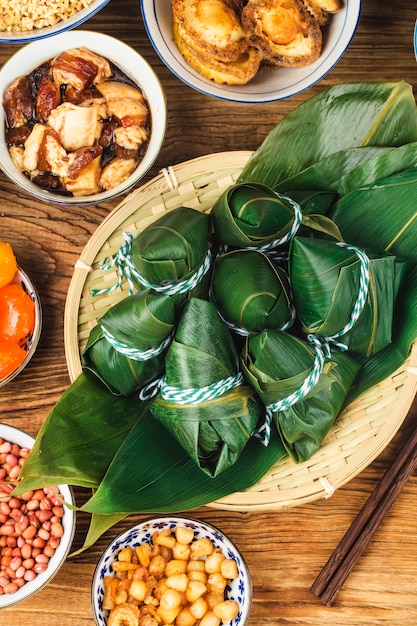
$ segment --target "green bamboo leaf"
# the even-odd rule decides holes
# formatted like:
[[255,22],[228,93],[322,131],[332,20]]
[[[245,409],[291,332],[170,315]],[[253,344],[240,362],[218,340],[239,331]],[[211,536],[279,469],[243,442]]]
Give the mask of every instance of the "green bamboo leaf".
[[[100,319],[97,326],[92,329],[82,356],[82,363],[85,372],[101,381],[111,393],[128,395],[148,382],[158,377],[163,372],[165,350],[145,359],[126,352],[124,347],[140,351],[157,350],[169,336],[173,330],[176,319],[175,301],[169,297],[146,290],[128,297],[112,306]],[[104,335],[105,330],[108,335]],[[109,335],[113,340],[109,340]]]
[[131,259],[134,266],[149,283],[156,285],[161,284],[176,283],[194,273],[203,261],[207,253],[208,245],[210,219],[209,215],[197,210],[185,207],[180,207],[164,214],[158,219],[147,227],[134,238],[131,248]]
[[[300,388],[309,374],[313,365],[315,354],[311,346],[301,339],[275,331],[265,331],[252,335],[247,339],[242,350],[242,369],[248,382],[254,387],[265,405],[281,400],[294,393]],[[311,393],[330,388],[335,379],[332,371],[334,364],[330,362],[325,362],[322,373]]]
[[415,142],[397,148],[391,147],[370,146],[345,150],[324,158],[308,167],[296,175],[280,183],[276,190],[293,197],[293,190],[319,190],[333,191],[340,195],[346,194],[348,191],[371,184],[380,179],[411,168],[417,164],[417,143]]
[[221,245],[243,248],[251,246],[260,246],[284,236],[290,228],[294,217],[294,209],[287,199],[278,197],[276,193],[265,185],[247,183],[230,186],[213,205],[211,213],[217,242]]
[[170,513],[197,508],[233,493],[249,488],[266,475],[273,465],[287,454],[276,432],[272,433],[270,444],[266,448],[255,438],[250,439],[236,463],[216,477],[211,477],[201,471],[180,445],[157,419],[152,419],[149,412],[134,428],[113,460],[103,481],[90,500],[82,506],[83,511],[106,516],[117,513]]
[[379,352],[366,359],[362,360],[362,366],[360,372],[346,399],[346,406],[373,386],[381,382],[402,366],[408,357],[412,344],[417,340],[417,267],[415,266],[407,272],[406,278],[403,282],[398,296],[394,313],[394,319],[393,340],[391,344]]
[[153,402],[151,410],[153,414],[178,441],[199,468],[210,476],[216,476],[235,463],[250,438],[261,415],[261,406],[253,390],[245,385],[240,385],[208,399],[202,397],[196,403],[184,404],[181,400],[181,389],[201,389],[239,374],[239,358],[230,334],[211,302],[192,298],[185,307],[173,341],[167,353],[165,378],[167,384],[179,389],[175,398],[166,400],[161,392]]
[[113,396],[82,373],[64,393],[43,424],[36,438],[31,451],[22,468],[20,475],[22,479],[16,491],[17,494],[47,485],[66,484],[92,488],[98,487],[113,457],[147,406],[146,402],[139,405],[135,397],[126,398]]
[[[341,411],[348,392],[360,367],[359,363],[350,356],[335,349],[332,353],[317,383],[303,399],[299,400],[288,409],[280,411],[273,411],[273,418],[287,452],[295,462],[306,461],[320,447],[331,426]],[[299,387],[312,367],[315,354],[313,348],[298,338],[272,330],[268,330],[248,338],[246,346],[242,353],[242,366],[246,376],[257,390],[265,405],[270,405],[287,397],[295,391],[295,383]]]
[[304,218],[309,215],[312,214],[326,215],[331,207],[338,197],[337,193],[333,191],[313,190],[295,190],[287,194],[300,206]]
[[[354,252],[334,245],[332,241],[296,237],[292,242],[289,268],[294,300],[298,316],[306,334],[312,333],[325,337],[332,336],[342,330],[349,321],[359,293],[360,261]],[[391,255],[378,256],[369,256],[369,268],[370,278],[368,294],[364,308],[353,328],[339,339],[353,352],[368,356],[388,345],[392,339],[393,312],[400,282],[407,266]]]
[[109,529],[126,517],[126,515],[122,513],[120,515],[119,513],[107,515],[93,514],[91,517],[88,531],[81,548],[73,552],[68,556],[75,557],[95,544],[98,539]]
[[334,183],[331,188],[336,190],[340,196],[344,195],[355,189],[368,185],[373,184],[382,179],[412,168],[417,165],[417,143],[413,142],[390,150],[388,152],[357,166]]
[[263,253],[253,250],[243,249],[230,252],[218,256],[214,265],[212,280],[212,295],[213,301],[224,319],[233,326],[251,332],[256,332],[266,328],[282,328],[292,320],[291,292],[286,274],[280,267],[275,264]]
[[334,190],[338,191],[338,184],[341,178],[342,178],[362,164],[394,150],[392,147],[370,146],[364,147],[356,147],[343,150],[319,160],[291,177],[280,182],[276,187],[277,191],[291,195],[291,190],[324,190],[329,191]]
[[417,109],[411,85],[401,81],[396,82],[380,82],[348,83],[335,85],[304,102],[284,117],[281,121],[269,134],[244,167],[237,182],[258,182],[275,189],[283,181],[297,174],[318,161],[333,154],[347,149],[365,146],[398,146],[417,141]]
[[328,216],[338,225],[345,240],[365,248],[373,249],[380,252],[385,251],[417,263],[417,247],[415,243],[417,239],[417,168],[413,168],[380,180],[376,184],[357,189],[345,195],[337,201]]

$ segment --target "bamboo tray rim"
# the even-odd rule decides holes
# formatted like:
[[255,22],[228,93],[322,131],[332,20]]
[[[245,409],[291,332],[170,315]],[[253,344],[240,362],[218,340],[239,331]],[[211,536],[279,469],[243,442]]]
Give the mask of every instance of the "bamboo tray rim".
[[[225,510],[248,511],[272,511],[286,509],[329,497],[338,489],[355,477],[373,461],[391,441],[406,417],[417,392],[417,342],[415,342],[406,362],[388,378],[369,390],[343,411],[331,429],[320,449],[306,462],[296,464],[287,457],[278,462],[264,478],[250,489],[232,494],[206,506]],[[115,271],[104,272],[98,268],[100,262],[117,251],[122,241],[123,231],[137,232],[162,214],[179,206],[188,206],[207,212],[222,191],[235,182],[242,169],[253,153],[249,151],[234,151],[210,154],[162,169],[158,175],[129,194],[101,223],[85,247],[75,265],[67,296],[64,317],[64,341],[67,366],[71,382],[82,372],[80,354],[96,319],[115,302],[127,295],[127,286],[122,286],[117,291],[100,297],[91,295],[91,288],[115,283]]]

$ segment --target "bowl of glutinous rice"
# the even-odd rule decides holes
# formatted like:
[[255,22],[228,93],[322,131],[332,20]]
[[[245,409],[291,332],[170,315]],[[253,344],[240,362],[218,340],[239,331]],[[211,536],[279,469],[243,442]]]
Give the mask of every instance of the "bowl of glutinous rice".
[[83,23],[103,8],[110,0],[46,0],[42,2],[35,0],[27,0],[23,3],[19,0],[8,0],[0,11],[0,43],[14,43],[19,44],[49,37],[74,28]]

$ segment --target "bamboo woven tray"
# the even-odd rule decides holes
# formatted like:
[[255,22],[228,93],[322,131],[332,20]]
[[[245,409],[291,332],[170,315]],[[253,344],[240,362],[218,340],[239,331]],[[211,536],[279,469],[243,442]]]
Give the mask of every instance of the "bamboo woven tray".
[[[130,194],[107,217],[93,235],[76,264],[68,293],[65,312],[64,335],[67,364],[71,381],[81,373],[80,354],[97,319],[113,304],[128,295],[128,285],[124,284],[117,291],[97,296],[91,296],[91,290],[114,285],[117,277],[114,270],[103,271],[98,267],[101,261],[117,252],[123,241],[123,231],[129,231],[134,234],[145,227],[163,213],[181,206],[187,206],[207,212],[224,189],[233,184],[252,153],[240,151],[214,154],[192,160],[163,170],[159,175]],[[370,390],[345,410],[334,425],[319,451],[310,460],[296,465],[287,457],[274,466],[269,474],[249,490],[235,493],[209,505],[214,508],[243,511],[277,510],[296,506],[331,496],[333,492],[357,475],[378,456],[399,429],[409,410],[417,391],[417,341],[406,363],[390,377]]]

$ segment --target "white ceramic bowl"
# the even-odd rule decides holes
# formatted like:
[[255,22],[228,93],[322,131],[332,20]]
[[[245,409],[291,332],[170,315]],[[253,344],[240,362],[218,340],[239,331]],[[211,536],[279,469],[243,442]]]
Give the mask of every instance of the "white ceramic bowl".
[[[0,609],[11,606],[28,598],[39,591],[49,583],[63,564],[69,552],[73,541],[75,529],[75,514],[72,509],[65,507],[65,512],[62,520],[62,524],[64,528],[64,534],[54,555],[50,558],[47,569],[43,572],[38,574],[34,580],[27,582],[14,593],[0,595]],[[34,442],[33,438],[22,430],[0,422],[0,437],[8,442],[17,444],[22,448],[31,448]],[[60,485],[59,488],[65,502],[72,506],[73,503],[73,497],[71,489],[66,485]]]
[[237,601],[239,608],[239,613],[236,618],[228,622],[222,622],[222,626],[246,626],[249,622],[252,599],[252,585],[250,573],[244,559],[234,544],[217,528],[205,522],[190,518],[186,518],[174,515],[153,518],[143,522],[123,532],[112,541],[106,549],[97,565],[93,579],[92,588],[92,604],[94,618],[97,626],[106,626],[108,612],[102,609],[104,590],[103,580],[105,576],[114,575],[111,565],[121,550],[126,547],[135,547],[145,542],[151,543],[154,531],[160,532],[165,529],[173,529],[178,526],[182,526],[193,529],[195,540],[205,537],[210,539],[217,548],[221,549],[227,558],[231,558],[235,560],[238,566],[239,576],[231,582],[230,586],[226,587],[226,598]]
[[50,38],[47,42],[40,40],[28,44],[15,53],[2,67],[0,73],[0,100],[2,100],[4,90],[15,78],[28,74],[42,63],[64,51],[72,48],[85,47],[111,61],[128,75],[142,90],[147,100],[150,109],[152,122],[150,140],[146,151],[136,170],[122,183],[112,189],[88,196],[70,197],[48,191],[31,182],[22,172],[17,169],[11,160],[5,140],[5,111],[0,105],[0,168],[13,182],[27,193],[42,201],[65,205],[73,204],[78,205],[95,204],[112,199],[128,191],[142,179],[155,162],[165,138],[167,119],[167,111],[165,95],[159,80],[150,65],[134,49],[114,37],[94,32],[77,30],[63,33]]
[[4,378],[0,379],[0,387],[4,386],[15,378],[26,366],[34,355],[40,338],[42,326],[42,311],[40,299],[35,286],[27,274],[19,267],[11,283],[21,284],[23,288],[33,300],[35,304],[35,323],[33,332],[27,340],[24,346],[27,353],[27,355],[19,367],[7,376]]
[[219,85],[206,79],[191,68],[179,52],[172,38],[172,19],[169,1],[151,0],[140,0],[143,19],[148,35],[157,53],[170,70],[187,85],[202,93],[229,101],[247,103],[264,103],[288,98],[306,90],[319,81],[335,66],[347,49],[355,33],[359,21],[361,9],[361,0],[345,0],[345,6],[341,11],[331,17],[329,23],[323,30],[323,49],[320,58],[309,66],[291,69],[286,68],[260,73],[246,85]]
[[40,39],[48,38],[55,35],[77,27],[89,19],[103,8],[110,0],[93,0],[88,6],[83,8],[72,16],[53,25],[26,31],[0,31],[0,43],[19,44],[26,43]]

